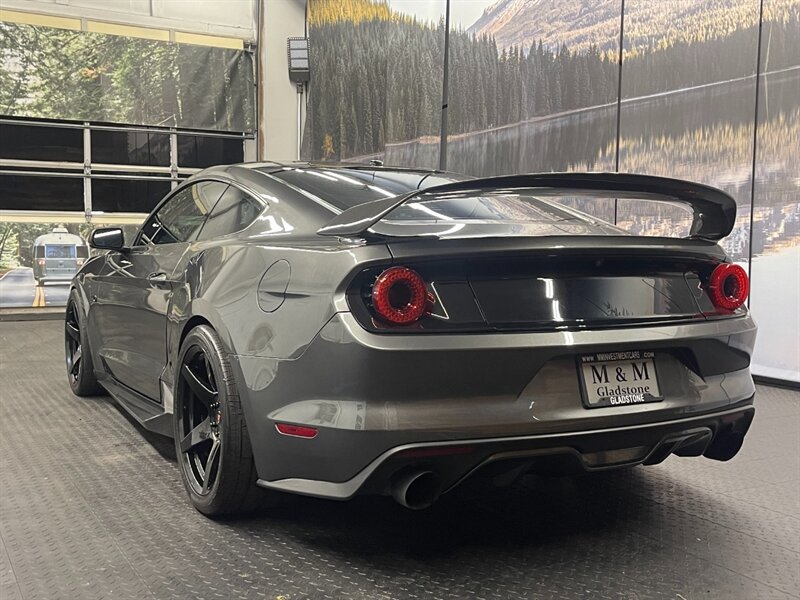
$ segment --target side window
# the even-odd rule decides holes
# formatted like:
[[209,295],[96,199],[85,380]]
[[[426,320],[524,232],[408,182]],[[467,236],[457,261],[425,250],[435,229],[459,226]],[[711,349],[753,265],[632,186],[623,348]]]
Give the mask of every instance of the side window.
[[202,226],[206,217],[226,188],[226,184],[213,181],[202,181],[184,188],[174,195],[144,224],[137,240],[137,244],[144,244],[148,243],[161,244],[180,242],[193,240]]
[[199,240],[204,240],[226,235],[240,231],[248,226],[256,219],[263,209],[262,205],[256,200],[234,186],[230,186],[224,193],[208,218],[198,236]]

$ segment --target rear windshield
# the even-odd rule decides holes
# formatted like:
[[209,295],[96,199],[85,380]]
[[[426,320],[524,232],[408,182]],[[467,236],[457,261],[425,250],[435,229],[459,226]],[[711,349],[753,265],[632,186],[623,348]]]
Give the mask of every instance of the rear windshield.
[[479,236],[586,235],[626,235],[625,223],[613,226],[616,202],[634,214],[642,210],[640,203],[658,202],[655,209],[686,225],[687,233],[692,221],[692,212],[688,207],[665,195],[611,190],[587,190],[563,188],[536,187],[528,188],[423,192],[393,209],[368,229],[376,233],[391,236],[419,235],[460,237]]
[[562,205],[554,199],[545,198],[540,190],[504,190],[481,193],[469,192],[423,194],[393,210],[384,220],[393,221],[441,222],[446,221],[515,222],[533,223],[554,222],[586,218],[592,220],[588,215]]
[[45,245],[45,257],[49,258],[57,259],[76,258],[76,245]]
[[339,171],[324,169],[307,169],[294,168],[271,172],[273,176],[313,194],[342,211],[354,206],[408,192],[417,187],[395,182],[376,181],[370,172],[360,172],[355,170],[345,173]]
[[341,211],[366,203],[407,193],[420,187],[430,187],[464,179],[463,176],[448,174],[433,174],[427,171],[399,171],[333,167],[329,168],[319,167],[298,168],[292,167],[285,167],[281,169],[273,169],[266,171],[271,175],[314,195]]

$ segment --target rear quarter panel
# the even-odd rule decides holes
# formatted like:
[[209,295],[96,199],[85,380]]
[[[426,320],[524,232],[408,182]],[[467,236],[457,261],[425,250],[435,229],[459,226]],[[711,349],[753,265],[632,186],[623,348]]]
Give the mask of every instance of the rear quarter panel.
[[[384,244],[369,246],[351,243],[295,239],[290,243],[269,241],[257,238],[229,241],[199,242],[193,249],[196,255],[187,263],[185,283],[176,287],[169,321],[171,330],[168,334],[170,365],[176,359],[182,339],[194,323],[205,320],[217,331],[230,355],[260,356],[265,359],[290,360],[300,356],[318,333],[344,303],[345,289],[353,273],[374,262],[389,262],[391,257]],[[266,272],[278,261],[286,261],[289,266],[289,276],[283,299],[274,311],[268,313],[259,303],[259,286]]]

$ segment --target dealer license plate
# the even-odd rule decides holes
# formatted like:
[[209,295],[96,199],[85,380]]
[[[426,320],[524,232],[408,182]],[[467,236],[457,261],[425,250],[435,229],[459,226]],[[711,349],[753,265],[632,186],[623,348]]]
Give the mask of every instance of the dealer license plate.
[[586,408],[595,408],[657,402],[663,400],[658,381],[654,353],[649,351],[628,351],[624,352],[599,352],[594,354],[579,356],[578,361],[578,369],[583,403]]

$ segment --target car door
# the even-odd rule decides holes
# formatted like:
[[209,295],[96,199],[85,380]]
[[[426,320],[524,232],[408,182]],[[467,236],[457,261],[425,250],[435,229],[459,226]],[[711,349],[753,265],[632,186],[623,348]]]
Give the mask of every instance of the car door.
[[126,251],[108,254],[103,272],[96,278],[90,304],[91,329],[100,335],[100,354],[104,369],[117,381],[151,399],[160,402],[159,380],[166,363],[166,345],[167,315],[174,290],[182,281],[191,243],[195,240],[209,213],[228,185],[215,181],[200,181],[179,189],[166,199],[147,220],[138,233],[132,247]]

